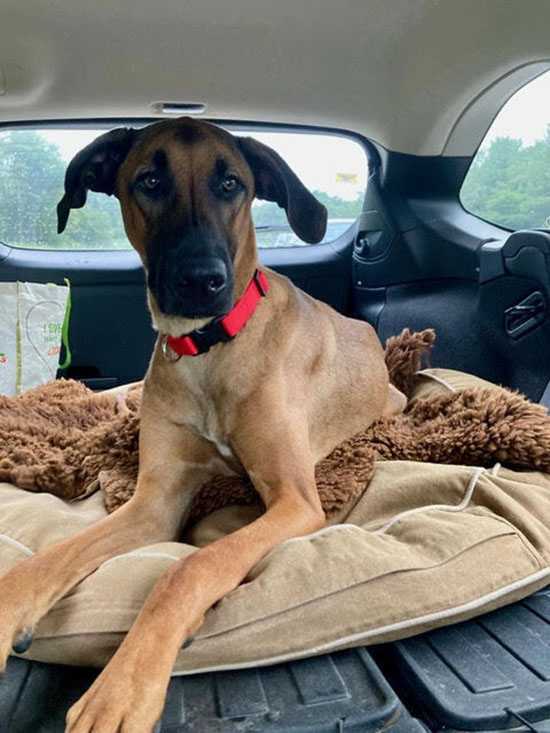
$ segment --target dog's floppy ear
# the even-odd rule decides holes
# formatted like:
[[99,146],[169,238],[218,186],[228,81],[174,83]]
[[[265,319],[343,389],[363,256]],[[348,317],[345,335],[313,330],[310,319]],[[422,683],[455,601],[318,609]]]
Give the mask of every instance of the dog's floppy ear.
[[110,196],[114,192],[119,168],[136,139],[139,131],[129,128],[118,128],[100,136],[78,153],[72,160],[67,169],[65,177],[65,194],[57,206],[58,226],[58,233],[64,232],[71,209],[80,208],[85,204],[88,190],[106,193]]
[[319,243],[326,232],[327,214],[326,208],[310,193],[283,159],[274,150],[252,138],[237,138],[237,144],[253,172],[255,184],[255,194],[257,198],[273,201],[285,209],[290,226],[301,239],[309,243]]

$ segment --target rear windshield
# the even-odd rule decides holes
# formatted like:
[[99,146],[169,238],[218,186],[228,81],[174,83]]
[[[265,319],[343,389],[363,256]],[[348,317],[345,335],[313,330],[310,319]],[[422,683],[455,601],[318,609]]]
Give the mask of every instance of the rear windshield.
[[[75,154],[105,130],[99,129],[38,128],[30,129],[17,127],[0,131],[0,241],[10,246],[31,249],[82,250],[119,250],[130,249],[122,224],[118,201],[113,197],[91,192],[85,207],[72,211],[65,233],[57,236],[56,206],[63,193],[64,172],[68,163]],[[234,134],[250,135],[276,149],[306,185],[328,209],[328,224],[324,242],[334,241],[355,222],[361,210],[368,174],[367,160],[364,149],[355,139],[339,135],[282,131],[260,132],[240,130]],[[305,245],[289,228],[284,211],[275,203],[256,201],[253,208],[258,247],[284,247]]]

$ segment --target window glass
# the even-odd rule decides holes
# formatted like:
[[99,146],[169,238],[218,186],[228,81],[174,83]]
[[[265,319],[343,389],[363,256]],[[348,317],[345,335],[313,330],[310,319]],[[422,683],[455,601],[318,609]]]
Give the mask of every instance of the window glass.
[[[364,149],[353,139],[334,135],[278,132],[268,133],[245,133],[270,146],[279,153],[309,190],[326,206],[328,213],[327,229],[323,242],[334,241],[351,226],[360,214],[366,187],[368,171],[367,159]],[[255,200],[253,207],[253,216],[256,228],[256,238],[259,247],[283,247],[304,245],[288,225],[284,211],[275,203]]]
[[547,72],[522,88],[508,101],[495,119],[475,157],[463,184],[460,196],[463,206],[470,212],[496,224],[511,229],[536,228],[550,228],[550,72]]
[[[86,206],[72,211],[65,231],[61,236],[56,233],[56,206],[63,193],[64,172],[72,156],[105,130],[98,129],[13,128],[0,131],[0,241],[13,247],[66,250],[104,250],[130,249],[122,224],[117,198],[90,192]],[[327,206],[329,220],[324,242],[332,241],[346,231],[359,215],[365,191],[368,171],[365,151],[356,140],[336,135],[275,132],[266,133],[240,131],[235,134],[250,135],[276,149],[311,191]],[[285,247],[305,244],[290,229],[283,210],[274,203],[255,201],[253,209],[259,247]]]

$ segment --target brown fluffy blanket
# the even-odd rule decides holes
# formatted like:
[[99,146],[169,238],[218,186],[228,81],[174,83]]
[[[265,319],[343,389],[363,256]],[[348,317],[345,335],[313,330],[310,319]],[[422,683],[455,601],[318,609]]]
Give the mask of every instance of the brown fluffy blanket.
[[[504,390],[476,388],[463,390],[417,401],[401,416],[381,420],[340,445],[316,466],[317,487],[325,512],[329,515],[341,509],[365,489],[373,473],[375,460],[396,459],[491,466],[498,460],[513,467],[528,467],[550,472],[550,421],[544,408],[531,403],[519,394]],[[100,484],[108,511],[112,511],[127,500],[134,491],[138,465],[138,447],[140,386],[130,389],[124,398],[111,393],[95,394],[75,381],[63,380],[49,383],[16,398],[0,397],[0,481],[8,481],[28,490],[49,492],[65,499],[75,499],[88,493]],[[432,330],[412,334],[407,329],[386,343],[386,360],[392,382],[409,396],[422,360],[436,338]],[[259,498],[247,479],[219,476],[204,485],[194,501],[191,519],[197,519],[226,504],[249,503]]]

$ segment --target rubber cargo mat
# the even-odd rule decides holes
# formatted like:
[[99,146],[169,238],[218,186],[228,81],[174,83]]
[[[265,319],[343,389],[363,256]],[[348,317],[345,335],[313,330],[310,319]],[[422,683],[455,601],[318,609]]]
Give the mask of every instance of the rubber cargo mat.
[[[156,732],[230,733],[240,731],[258,731],[304,733],[318,733],[344,731],[388,731],[392,733],[421,733],[428,730],[410,716],[365,649],[359,648],[328,655],[262,668],[172,678],[161,723]],[[11,657],[6,673],[0,682],[0,731],[6,733],[63,733],[65,712],[91,683],[97,674],[96,670],[38,663]]]
[[550,733],[550,586],[517,603],[466,622],[380,647],[376,652],[388,662],[387,671],[398,692],[403,692],[404,699],[413,701],[426,716],[435,730],[499,731],[508,729]]

